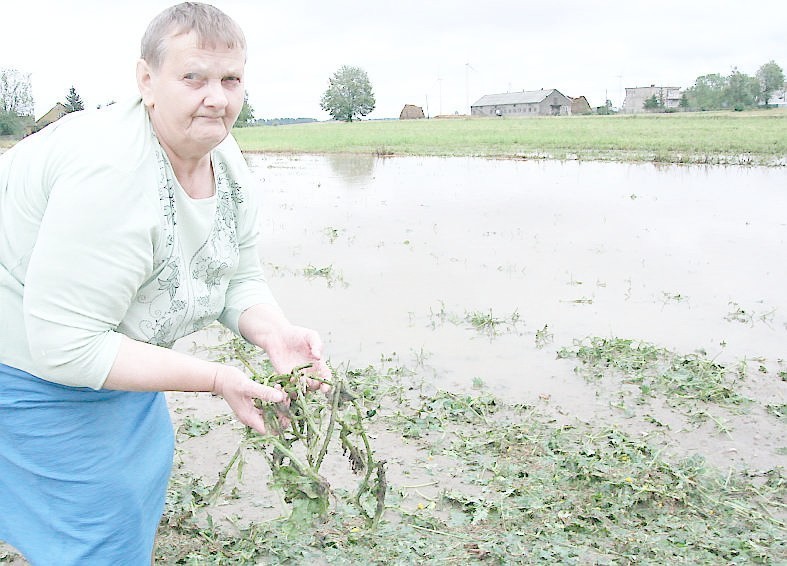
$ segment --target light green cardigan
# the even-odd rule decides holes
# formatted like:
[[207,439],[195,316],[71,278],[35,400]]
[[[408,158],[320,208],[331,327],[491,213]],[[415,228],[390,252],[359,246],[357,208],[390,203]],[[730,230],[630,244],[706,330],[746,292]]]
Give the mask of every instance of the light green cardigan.
[[211,153],[216,189],[214,197],[194,201],[181,189],[152,130],[146,111],[139,99],[97,110],[74,113],[23,140],[0,157],[0,362],[65,385],[101,388],[115,359],[121,335],[165,347],[218,319],[237,334],[239,314],[256,303],[275,304],[261,270],[257,247],[258,219],[253,178],[235,141],[230,135]]

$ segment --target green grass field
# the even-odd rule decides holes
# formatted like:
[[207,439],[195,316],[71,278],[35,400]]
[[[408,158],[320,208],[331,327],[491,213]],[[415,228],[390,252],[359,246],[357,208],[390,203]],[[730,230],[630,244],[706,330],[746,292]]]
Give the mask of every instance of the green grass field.
[[787,153],[787,109],[737,113],[680,113],[672,114],[514,118],[465,118],[398,121],[327,122],[270,127],[239,128],[234,130],[235,136],[244,151],[311,153],[374,153],[380,155],[408,155],[569,158],[574,159],[646,160],[671,162],[784,164]]
[[[349,123],[329,122],[245,128],[236,128],[233,133],[244,151],[255,152],[322,153],[362,153],[384,155],[476,156],[502,158],[539,158],[687,163],[781,165],[787,164],[787,109],[772,109],[766,111],[657,114],[518,118],[465,118],[418,120],[373,120]],[[15,141],[9,138],[0,138],[0,148],[10,147]]]

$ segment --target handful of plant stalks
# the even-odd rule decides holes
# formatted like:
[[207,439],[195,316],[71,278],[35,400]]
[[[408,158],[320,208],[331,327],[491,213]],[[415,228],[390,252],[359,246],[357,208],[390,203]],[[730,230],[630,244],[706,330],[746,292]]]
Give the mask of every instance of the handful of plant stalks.
[[319,472],[327,454],[337,442],[348,461],[350,468],[360,478],[352,500],[369,524],[375,527],[383,514],[387,488],[384,461],[376,461],[363,422],[375,414],[375,410],[364,410],[358,398],[340,376],[329,382],[325,381],[331,388],[328,394],[308,393],[302,380],[310,365],[294,368],[289,374],[277,374],[271,371],[270,363],[261,358],[258,350],[238,337],[233,339],[223,346],[225,356],[241,362],[257,382],[272,387],[278,385],[290,396],[290,405],[257,403],[265,423],[267,434],[261,435],[247,426],[243,440],[228,464],[221,473],[211,495],[212,499],[218,496],[231,468],[242,459],[243,449],[250,448],[262,451],[272,473],[271,486],[283,491],[284,501],[291,505],[291,520],[307,524],[315,517],[322,517],[328,512],[332,491],[330,484]]

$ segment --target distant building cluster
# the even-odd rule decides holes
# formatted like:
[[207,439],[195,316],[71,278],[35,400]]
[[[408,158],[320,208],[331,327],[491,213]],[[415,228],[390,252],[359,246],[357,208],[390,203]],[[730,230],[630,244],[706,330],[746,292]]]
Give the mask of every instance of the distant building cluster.
[[[606,107],[592,108],[585,96],[571,97],[565,95],[556,89],[542,89],[531,91],[521,91],[484,95],[470,106],[470,115],[481,117],[523,117],[584,115],[596,112],[605,113]],[[626,114],[646,113],[656,111],[678,111],[681,107],[681,103],[684,93],[679,87],[650,85],[646,87],[625,88],[625,99],[619,111]],[[400,119],[416,119],[425,117],[421,107],[408,104],[401,110]],[[787,92],[777,90],[770,101],[770,106],[787,106]]]
[[621,110],[622,113],[640,113],[647,112],[647,100],[655,100],[659,109],[672,110],[679,110],[680,102],[682,95],[680,87],[668,87],[651,85],[647,87],[625,88],[625,98]]
[[[584,95],[574,98],[566,96],[556,89],[525,91],[486,95],[482,97],[471,106],[471,116],[559,116],[592,114],[593,110]],[[652,84],[649,88],[626,88],[626,97],[621,111],[630,113],[647,112],[646,101],[655,96],[660,108],[678,109],[682,93],[678,87],[658,87]]]
[[[544,89],[535,91],[524,91],[485,95],[471,105],[471,116],[561,116],[591,114],[593,110],[584,96],[573,98],[566,96],[556,89]],[[419,119],[425,117],[422,107],[406,104],[400,114],[400,119]]]

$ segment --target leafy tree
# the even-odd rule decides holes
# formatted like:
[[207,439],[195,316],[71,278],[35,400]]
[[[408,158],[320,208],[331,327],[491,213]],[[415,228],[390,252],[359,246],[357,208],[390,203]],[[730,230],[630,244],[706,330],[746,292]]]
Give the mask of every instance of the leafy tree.
[[249,104],[248,99],[248,94],[247,91],[244,95],[244,100],[242,108],[240,113],[234,125],[236,127],[244,127],[253,124],[254,120],[255,120],[253,107]]
[[604,106],[597,107],[595,112],[599,115],[610,115],[615,113],[612,107],[612,100],[607,99]]
[[784,88],[784,73],[780,67],[772,61],[760,67],[755,77],[749,76],[735,68],[727,78],[717,74],[711,74],[698,77],[693,86],[686,91],[687,103],[681,102],[681,107],[702,110],[732,109],[739,110],[755,106],[759,100],[768,103],[774,91]]
[[33,122],[33,99],[31,93],[31,86],[30,75],[11,68],[0,68],[0,135],[20,135],[24,132],[25,126]]
[[74,86],[72,85],[66,98],[65,108],[68,113],[84,110],[84,105],[81,99]]
[[0,136],[9,136],[7,135],[15,136],[21,134],[24,129],[24,125],[22,119],[15,114],[1,110],[0,111]]
[[733,68],[731,75],[727,78],[727,85],[724,91],[724,101],[726,107],[731,107],[736,110],[742,110],[749,107],[755,106],[759,95],[759,83],[756,79],[738,71],[737,68]]
[[690,106],[689,99],[686,93],[682,93],[681,98],[679,102],[679,107],[683,110],[687,110]]
[[644,105],[643,103],[643,108],[647,110],[654,110],[661,109],[663,106],[662,102],[659,99],[654,93],[652,96],[645,100]]
[[371,85],[366,72],[359,68],[344,65],[329,80],[329,87],[322,96],[320,105],[322,109],[328,112],[334,119],[349,122],[367,115],[375,109],[375,100]]
[[708,74],[697,78],[694,85],[690,88],[686,92],[690,107],[695,109],[704,110],[712,110],[721,109],[724,96],[724,91],[727,82],[725,78],[718,74]]
[[781,67],[772,60],[761,66],[755,75],[760,87],[760,94],[759,99],[763,101],[767,106],[774,92],[775,91],[783,89],[785,85],[785,76]]
[[33,115],[33,101],[30,74],[23,73],[15,69],[3,68],[0,71],[0,111],[20,117]]

